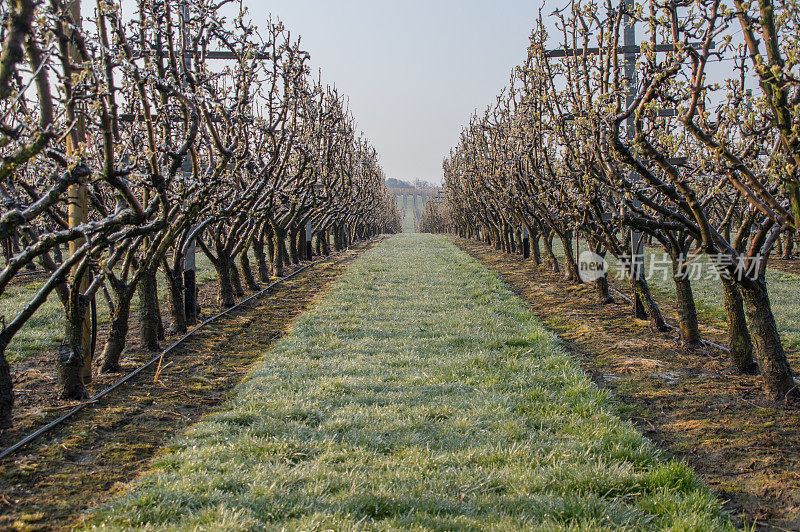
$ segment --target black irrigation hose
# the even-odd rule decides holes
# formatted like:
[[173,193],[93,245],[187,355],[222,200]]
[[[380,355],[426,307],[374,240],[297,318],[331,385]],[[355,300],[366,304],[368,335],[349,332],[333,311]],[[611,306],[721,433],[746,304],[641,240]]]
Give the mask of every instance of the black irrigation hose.
[[20,272],[14,275],[12,279],[16,279],[21,278],[28,277],[36,275],[42,275],[46,273],[46,271],[44,270],[31,270],[33,271],[28,271]]
[[168,347],[149,361],[124,377],[111,386],[100,392],[85,402],[78,405],[60,417],[25,437],[15,444],[0,452],[0,460],[2,460],[69,419],[89,405],[96,403],[101,398],[115,390],[141,373],[157,362],[192,335],[208,324],[224,316],[243,305],[260,296],[273,287],[294,277],[312,266],[328,260],[342,253],[338,252],[309,263],[299,268],[288,275],[270,284],[258,292],[227,309],[205,320]]

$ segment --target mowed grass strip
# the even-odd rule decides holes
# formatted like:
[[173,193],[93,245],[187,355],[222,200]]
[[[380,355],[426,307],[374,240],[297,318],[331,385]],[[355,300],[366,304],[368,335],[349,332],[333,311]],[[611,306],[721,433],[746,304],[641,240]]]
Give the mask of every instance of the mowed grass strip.
[[370,251],[348,270],[319,305],[295,321],[293,332],[269,351],[223,410],[192,427],[157,460],[152,471],[89,520],[89,524],[116,528],[334,530],[368,529],[553,530],[726,530],[730,527],[717,502],[686,465],[665,460],[629,423],[621,422],[607,393],[597,388],[500,279],[440,236],[400,234]]
[[416,213],[414,207],[414,195],[406,195],[407,201],[406,208],[403,214],[402,229],[403,233],[414,233],[416,230]]

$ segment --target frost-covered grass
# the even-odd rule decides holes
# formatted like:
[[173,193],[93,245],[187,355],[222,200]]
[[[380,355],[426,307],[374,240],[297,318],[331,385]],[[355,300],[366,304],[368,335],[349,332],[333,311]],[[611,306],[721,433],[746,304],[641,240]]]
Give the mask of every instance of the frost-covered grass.
[[500,279],[441,237],[427,235],[398,235],[370,251],[347,271],[324,300],[294,322],[293,332],[268,351],[222,410],[195,424],[163,453],[148,473],[110,504],[91,517],[88,524],[118,529],[128,528],[190,530],[387,530],[391,529],[438,530],[724,530],[730,528],[715,500],[686,465],[665,460],[629,423],[621,421],[607,392],[597,388]]
[[[774,269],[767,268],[767,284],[773,311],[785,345],[790,348],[800,348],[800,280],[797,276]],[[702,317],[712,322],[725,326],[725,315],[722,288],[718,280],[704,276],[691,282],[698,311]],[[648,283],[655,292],[675,300],[675,287],[670,274],[664,275],[664,266],[645,265],[649,272],[652,267],[652,274],[648,276]],[[697,269],[704,274],[712,271],[713,267],[708,256],[702,255],[694,259]],[[563,260],[563,247],[559,241],[554,240],[553,245],[555,255]],[[618,262],[611,256],[607,256],[610,271],[619,272]],[[647,250],[647,258],[652,252],[661,262],[662,252],[654,248]],[[582,241],[580,251],[588,249]]]

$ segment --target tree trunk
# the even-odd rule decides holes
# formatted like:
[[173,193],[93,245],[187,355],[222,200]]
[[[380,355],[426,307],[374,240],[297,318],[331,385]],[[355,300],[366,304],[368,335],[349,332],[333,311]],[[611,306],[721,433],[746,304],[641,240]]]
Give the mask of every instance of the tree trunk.
[[111,373],[119,371],[119,360],[125,347],[129,327],[130,307],[133,296],[133,292],[128,293],[128,289],[124,288],[121,293],[116,293],[114,311],[111,317],[110,328],[102,356],[102,360],[101,373]]
[[5,339],[0,339],[0,429],[7,429],[13,427],[13,407],[14,403],[13,384],[10,365],[7,360],[5,354],[7,343]]
[[[275,252],[276,248],[273,228],[268,228],[266,233],[268,260],[269,264],[274,267],[275,259]],[[274,268],[271,272],[274,274]]]
[[563,245],[565,257],[565,279],[571,283],[575,284],[579,284],[583,281],[581,281],[577,264],[572,248],[572,243],[573,239],[571,231],[567,231],[563,235],[559,235]]
[[543,238],[546,253],[551,269],[554,273],[560,273],[559,262],[552,248],[553,234],[552,232],[547,235]]
[[676,291],[676,301],[678,316],[678,322],[681,345],[690,350],[700,349],[702,345],[695,303],[690,280],[683,275],[675,275],[673,279]]
[[[311,257],[306,255],[309,255],[309,250],[307,245],[306,236],[305,224],[298,228],[296,239],[296,244],[298,256],[300,261],[307,260],[311,260]],[[310,238],[310,234],[308,237]]]
[[740,285],[740,291],[743,300],[748,323],[758,365],[764,381],[767,396],[774,401],[782,401],[792,390],[797,391],[792,372],[785,354],[771,307],[765,280],[762,278],[749,283]]
[[240,263],[245,283],[250,291],[258,291],[260,288],[255,279],[253,275],[252,270],[249,259],[248,252],[249,250],[247,246],[240,254]]
[[61,246],[55,246],[53,249],[53,259],[56,264],[62,264],[64,261],[63,255],[62,251]]
[[137,287],[139,299],[140,344],[143,349],[154,351],[159,350],[159,331],[160,319],[157,302],[157,287],[156,270],[152,270],[143,272]]
[[296,228],[292,228],[289,232],[289,256],[292,264],[299,264],[300,260],[299,256],[298,241],[298,232]]
[[635,279],[631,276],[630,283],[635,295],[638,295],[646,310],[646,315],[649,319],[651,327],[655,330],[661,332],[669,331],[670,327],[664,321],[663,316],[658,305],[653,298],[648,285],[645,279]]
[[270,272],[267,263],[264,248],[264,243],[256,238],[253,243],[253,249],[256,260],[259,280],[263,283],[269,283],[270,277]]
[[244,296],[245,294],[238,268],[235,262],[235,258],[230,258],[225,260],[229,265],[231,281],[234,291],[235,295],[240,298]]
[[724,308],[726,313],[731,363],[735,372],[742,374],[756,374],[758,370],[757,365],[753,357],[753,344],[747,326],[742,298],[738,289],[734,283],[722,278]]
[[[602,305],[612,304],[616,302],[610,293],[610,289],[608,279],[608,273],[603,269],[603,275],[595,280],[594,285],[598,301]],[[593,253],[605,260],[606,251],[598,244],[590,240],[588,242],[589,250]]]
[[283,277],[285,274],[284,268],[285,262],[285,234],[282,228],[281,228],[276,225],[273,228],[273,242],[274,246],[273,259],[273,271],[277,277]]
[[182,269],[172,270],[165,262],[164,266],[165,276],[170,302],[171,332],[175,334],[183,334],[187,332],[187,326],[186,311],[184,297],[184,289]]
[[643,320],[648,318],[648,315],[642,300],[639,295],[635,290],[632,284],[633,291],[632,306],[632,313],[635,318]]
[[328,232],[326,228],[318,233],[318,238],[321,242],[322,248],[322,253],[326,256],[331,254],[330,244],[328,236]]
[[342,245],[341,230],[339,226],[336,226],[333,231],[334,247],[335,251],[338,252],[342,251],[343,247]]
[[794,219],[793,236],[796,237],[800,237],[800,185],[790,181],[787,185],[787,191],[789,196],[792,215]]
[[218,296],[217,301],[219,306],[223,308],[229,308],[234,306],[236,302],[233,281],[231,277],[232,269],[231,271],[230,263],[226,257],[222,256],[218,256],[215,266],[218,277]]
[[322,245],[322,241],[321,232],[317,232],[313,234],[315,238],[313,239],[314,247],[314,251],[317,256],[321,256],[323,254]]
[[615,303],[615,299],[611,296],[610,291],[607,274],[597,278],[594,283],[595,289],[599,303],[603,305],[611,304]]
[[794,233],[791,231],[785,231],[783,239],[783,260],[789,260],[793,257],[794,245]]
[[[630,255],[623,257],[616,257],[620,262],[627,265],[625,268],[625,272],[632,292],[631,305],[632,314],[634,318],[643,320],[648,318],[648,314],[645,308],[643,301],[638,292],[636,283],[630,262],[623,262],[627,259],[629,259]],[[649,286],[648,288],[648,294],[649,292]]]
[[531,257],[533,262],[536,266],[540,266],[542,261],[541,255],[540,242],[540,235],[536,232],[531,232],[530,235]]
[[290,262],[289,251],[286,232],[284,231],[282,240],[280,240],[280,246],[282,250],[283,255],[283,259],[284,265],[288,265]]
[[65,335],[64,341],[58,351],[56,364],[58,377],[59,398],[66,400],[81,400],[89,397],[85,387],[83,377],[84,355],[82,347],[83,335],[83,323],[87,305],[81,301],[75,304],[69,303],[66,314]]

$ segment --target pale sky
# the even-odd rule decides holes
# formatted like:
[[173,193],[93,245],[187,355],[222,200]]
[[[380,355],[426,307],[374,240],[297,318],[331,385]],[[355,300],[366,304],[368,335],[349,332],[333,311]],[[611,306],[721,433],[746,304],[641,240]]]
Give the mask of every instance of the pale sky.
[[[467,0],[412,0],[389,2],[381,0],[246,0],[253,21],[260,27],[269,13],[279,17],[293,33],[301,35],[303,48],[311,53],[313,69],[321,68],[325,82],[337,85],[350,99],[351,108],[360,127],[378,150],[387,177],[411,180],[417,178],[434,182],[440,182],[442,160],[457,142],[459,133],[473,111],[488,106],[507,83],[512,68],[523,60],[541,1],[501,0],[490,1]],[[542,13],[549,14],[554,9],[548,6]]]

